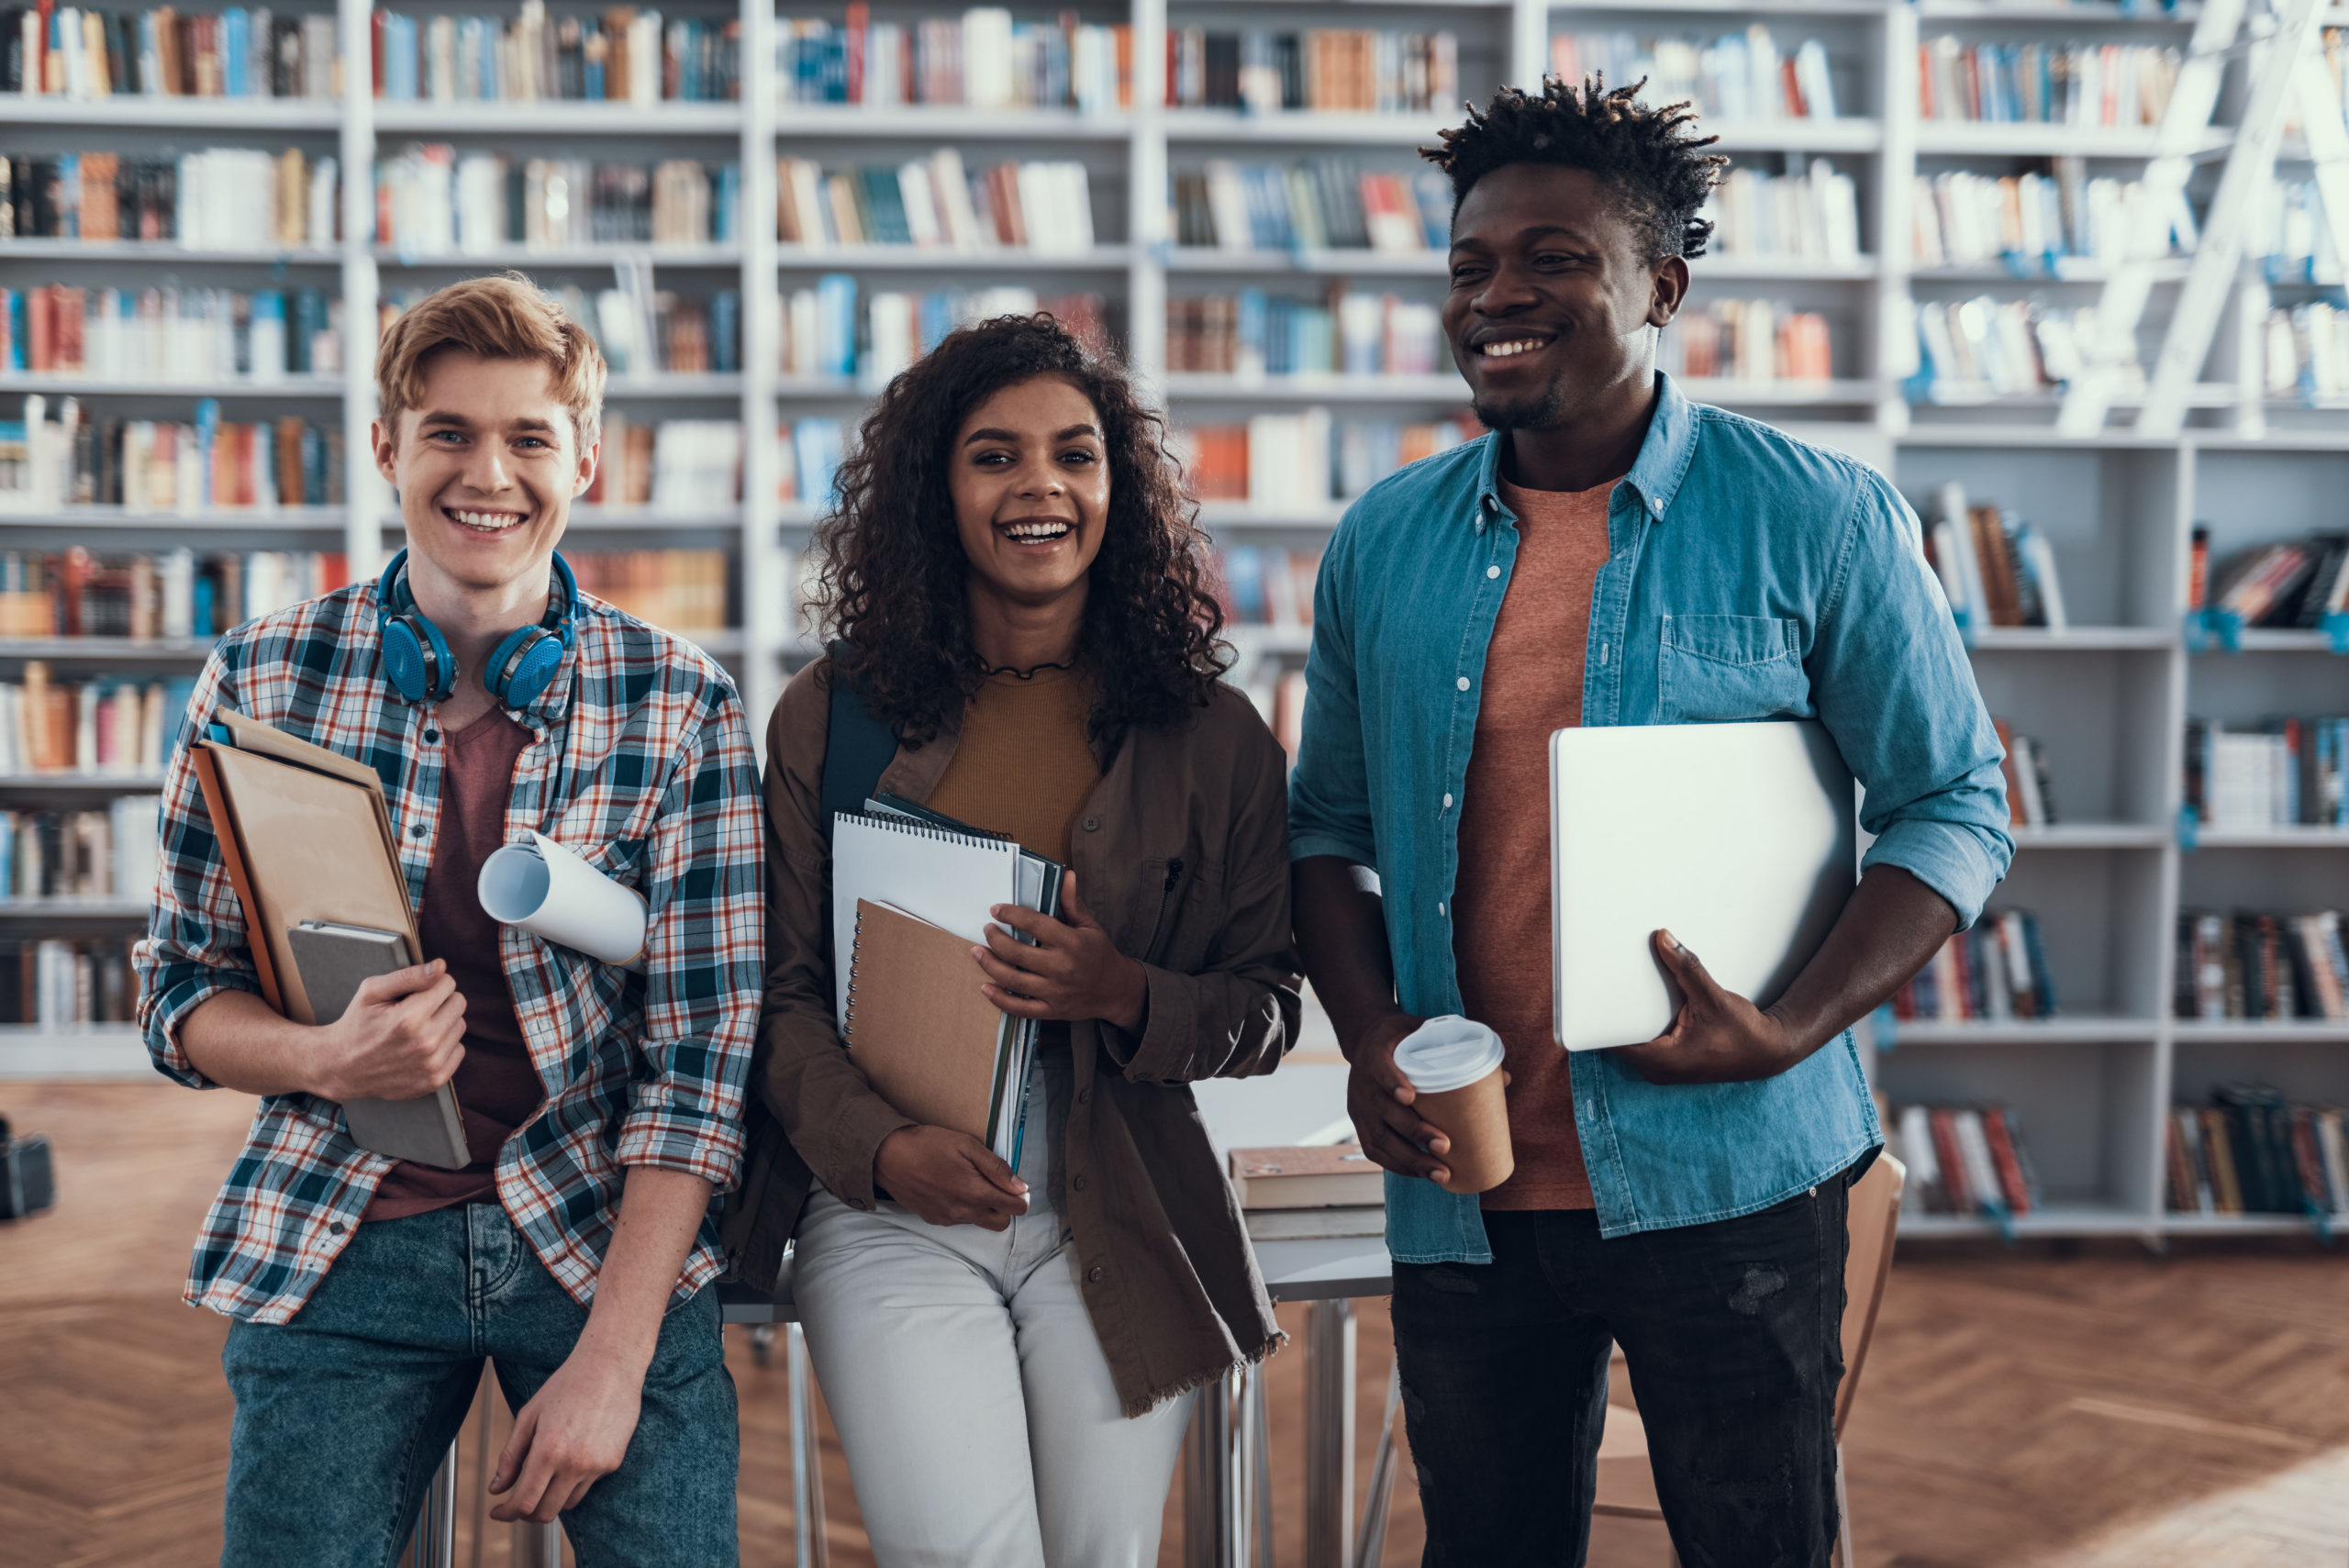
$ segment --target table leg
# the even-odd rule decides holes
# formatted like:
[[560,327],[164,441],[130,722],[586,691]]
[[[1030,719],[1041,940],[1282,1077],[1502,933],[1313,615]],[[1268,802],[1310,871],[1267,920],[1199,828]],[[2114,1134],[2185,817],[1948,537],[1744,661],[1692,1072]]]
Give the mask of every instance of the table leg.
[[458,1446],[453,1440],[429,1482],[417,1517],[413,1538],[413,1561],[417,1568],[454,1568],[454,1553]]
[[1383,1551],[1393,1485],[1393,1474],[1397,1454],[1395,1427],[1400,1394],[1399,1367],[1391,1373],[1379,1443],[1376,1449],[1362,1528],[1352,1568],[1377,1568]]
[[801,1326],[795,1321],[786,1328],[785,1369],[792,1414],[791,1433],[795,1527],[795,1568],[829,1568],[829,1553],[824,1521],[820,1452],[816,1422],[814,1381]]
[[1353,1301],[1341,1297],[1308,1302],[1306,1325],[1305,1500],[1305,1568],[1349,1568],[1353,1535],[1353,1432],[1355,1411],[1356,1322]]
[[1185,1499],[1184,1568],[1246,1568],[1248,1557],[1247,1524],[1253,1485],[1252,1368],[1208,1382],[1197,1390],[1184,1450]]
[[512,1568],[562,1568],[562,1528],[558,1520],[540,1524],[520,1519],[512,1525]]

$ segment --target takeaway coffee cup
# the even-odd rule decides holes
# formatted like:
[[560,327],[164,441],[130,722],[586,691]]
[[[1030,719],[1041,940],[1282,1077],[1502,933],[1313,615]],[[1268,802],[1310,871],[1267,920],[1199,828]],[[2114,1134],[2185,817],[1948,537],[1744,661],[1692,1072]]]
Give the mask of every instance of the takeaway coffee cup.
[[1456,1015],[1431,1018],[1397,1045],[1395,1063],[1416,1091],[1415,1108],[1423,1119],[1442,1130],[1450,1140],[1449,1151],[1443,1158],[1452,1178],[1442,1185],[1455,1194],[1471,1195],[1489,1190],[1508,1178],[1514,1167],[1504,1089],[1502,1040],[1491,1029]]

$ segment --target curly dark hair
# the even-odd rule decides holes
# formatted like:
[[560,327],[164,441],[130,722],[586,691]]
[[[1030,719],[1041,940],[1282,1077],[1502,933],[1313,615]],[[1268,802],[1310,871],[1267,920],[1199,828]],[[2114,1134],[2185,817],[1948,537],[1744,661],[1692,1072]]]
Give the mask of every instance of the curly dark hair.
[[848,644],[836,667],[908,746],[929,741],[985,678],[973,641],[966,594],[967,565],[947,480],[954,439],[972,412],[997,391],[1040,377],[1060,377],[1087,395],[1100,418],[1111,488],[1102,544],[1092,569],[1077,656],[1095,684],[1092,737],[1112,741],[1133,727],[1167,725],[1208,701],[1230,651],[1218,640],[1223,617],[1202,568],[1208,538],[1197,527],[1160,417],[1142,403],[1123,366],[1094,355],[1061,321],[1044,314],[1000,317],[952,332],[885,389],[839,471],[837,501],[815,534],[822,566],[814,595],[827,634]]
[[1455,210],[1479,179],[1503,166],[1533,161],[1586,170],[1615,188],[1624,216],[1638,231],[1648,261],[1702,255],[1714,226],[1697,216],[1730,160],[1700,151],[1719,139],[1683,134],[1698,117],[1687,102],[1657,107],[1635,102],[1646,81],[1608,91],[1602,75],[1593,75],[1577,90],[1557,77],[1545,78],[1538,96],[1507,86],[1497,91],[1482,112],[1470,106],[1464,126],[1441,131],[1442,147],[1419,150],[1451,178]]

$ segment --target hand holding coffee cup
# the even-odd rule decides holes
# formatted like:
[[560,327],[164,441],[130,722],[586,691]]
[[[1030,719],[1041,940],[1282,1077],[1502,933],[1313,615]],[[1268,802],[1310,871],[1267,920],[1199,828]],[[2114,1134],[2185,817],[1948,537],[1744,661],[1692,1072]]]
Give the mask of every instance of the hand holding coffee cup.
[[1486,1192],[1508,1179],[1514,1168],[1502,1067],[1504,1050],[1500,1038],[1491,1029],[1454,1014],[1430,1019],[1396,1046],[1393,1062],[1414,1090],[1414,1109],[1424,1121],[1441,1129],[1449,1141],[1447,1179],[1439,1184],[1449,1191],[1464,1195]]

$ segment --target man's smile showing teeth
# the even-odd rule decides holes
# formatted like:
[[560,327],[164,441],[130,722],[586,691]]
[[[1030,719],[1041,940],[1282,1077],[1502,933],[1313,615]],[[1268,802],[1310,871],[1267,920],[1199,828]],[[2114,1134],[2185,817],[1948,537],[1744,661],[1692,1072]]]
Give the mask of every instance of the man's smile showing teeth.
[[486,511],[449,507],[444,509],[444,514],[466,528],[484,531],[504,531],[527,520],[527,514],[500,511]]
[[1511,357],[1546,346],[1548,339],[1534,338],[1491,341],[1478,346],[1478,352],[1485,357],[1491,358]]

